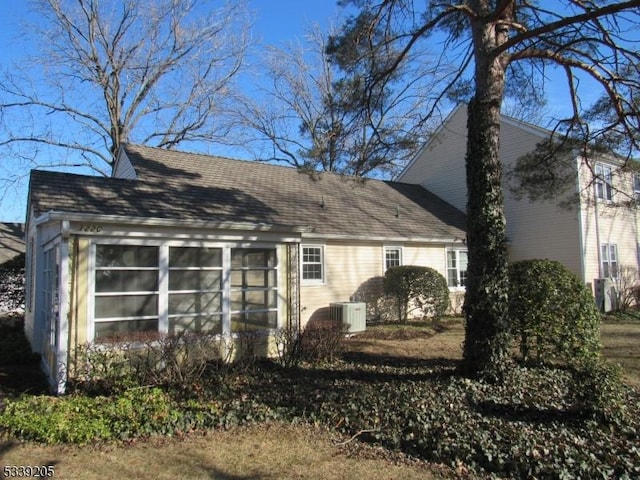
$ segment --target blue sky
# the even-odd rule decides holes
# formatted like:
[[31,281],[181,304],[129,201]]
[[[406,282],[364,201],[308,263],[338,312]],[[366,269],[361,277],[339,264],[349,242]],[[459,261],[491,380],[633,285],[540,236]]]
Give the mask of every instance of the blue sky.
[[[253,38],[264,45],[279,45],[301,38],[313,23],[318,23],[324,30],[331,23],[337,22],[341,11],[334,0],[249,0],[249,6],[254,16]],[[23,34],[23,25],[28,22],[33,22],[34,18],[30,18],[29,4],[28,0],[0,0],[0,16],[2,23],[0,30],[0,68],[6,67],[13,61],[20,61],[21,57],[28,54],[33,48],[28,36]],[[0,221],[24,221],[27,192],[27,179],[0,196]],[[567,104],[566,92],[562,91],[551,82],[547,82],[546,89],[549,96],[550,114],[557,115]],[[226,151],[216,152],[227,156]],[[0,159],[6,165],[7,160]]]
[[[311,1],[291,0],[249,0],[249,7],[254,17],[253,37],[263,45],[279,45],[301,38],[312,24],[318,23],[322,27],[328,26],[331,20],[336,19],[340,11],[335,0],[315,0]],[[30,53],[34,47],[27,36],[23,34],[23,25],[34,20],[30,11],[29,2],[25,0],[0,0],[0,16],[2,22],[0,29],[0,69]],[[0,221],[15,222],[24,222],[26,214],[27,180],[8,190],[0,201]]]

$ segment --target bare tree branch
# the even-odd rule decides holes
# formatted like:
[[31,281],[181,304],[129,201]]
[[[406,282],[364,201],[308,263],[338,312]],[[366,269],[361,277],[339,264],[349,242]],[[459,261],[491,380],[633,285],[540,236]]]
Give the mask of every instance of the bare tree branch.
[[[93,0],[37,0],[37,22],[30,31],[41,40],[39,55],[4,72],[0,77],[0,121],[3,129],[0,145],[38,144],[51,146],[52,152],[68,150],[80,152],[94,171],[106,174],[121,143],[131,141],[169,148],[187,141],[223,143],[229,132],[228,103],[233,97],[234,80],[240,70],[249,42],[249,20],[243,3],[229,3],[217,9],[207,0],[119,0],[112,2]],[[69,166],[78,163],[70,159]]]

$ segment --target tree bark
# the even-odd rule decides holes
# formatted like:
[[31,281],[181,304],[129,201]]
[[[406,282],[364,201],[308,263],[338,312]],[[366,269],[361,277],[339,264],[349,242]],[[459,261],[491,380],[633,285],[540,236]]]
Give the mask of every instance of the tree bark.
[[476,64],[475,95],[468,107],[468,130],[466,168],[468,196],[467,207],[467,238],[469,261],[464,309],[466,326],[463,360],[463,369],[468,375],[475,376],[479,375],[500,376],[505,370],[509,361],[510,332],[507,315],[508,297],[508,271],[506,230],[502,186],[502,170],[499,156],[500,108],[504,94],[506,64],[505,59],[491,54],[494,47],[507,39],[507,33],[500,28],[499,22],[486,20],[487,16],[480,16],[472,23]]

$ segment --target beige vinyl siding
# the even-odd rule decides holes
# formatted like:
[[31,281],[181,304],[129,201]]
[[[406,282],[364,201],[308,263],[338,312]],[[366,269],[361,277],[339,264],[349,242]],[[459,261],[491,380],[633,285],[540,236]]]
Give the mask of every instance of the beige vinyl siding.
[[119,155],[113,172],[111,176],[115,178],[130,179],[136,179],[137,176],[134,168],[130,161],[124,152],[121,151]]
[[591,179],[591,173],[588,167],[582,165],[580,178],[582,205],[581,211],[583,232],[583,246],[585,253],[585,282],[592,282],[601,275],[600,270],[599,244],[613,244],[617,246],[618,263],[619,267],[629,266],[635,268],[639,268],[638,251],[638,243],[639,225],[638,210],[621,204],[632,198],[633,193],[632,174],[614,173],[613,180],[614,194],[612,202],[600,199],[596,207],[594,200],[594,188]]
[[[301,319],[303,327],[310,321],[322,321],[327,319],[328,308],[331,303],[349,301],[360,296],[370,286],[372,279],[383,276],[385,267],[384,260],[384,248],[392,244],[373,242],[361,242],[355,243],[340,241],[327,241],[324,245],[324,251],[325,283],[314,285],[301,283]],[[401,244],[395,243],[394,246],[402,248],[402,264],[407,265],[415,265],[428,266],[435,269],[446,277],[446,246],[430,244]]]
[[[447,278],[446,265],[446,248],[442,245],[414,244],[404,248],[405,261],[404,262],[405,265],[414,265],[431,267]],[[459,245],[455,248],[463,247],[463,245]]]
[[[581,277],[582,273],[579,243],[579,226],[578,213],[576,209],[571,210],[557,206],[560,200],[530,202],[526,197],[518,201],[511,192],[511,188],[505,176],[504,186],[505,204],[505,215],[507,222],[507,236],[509,244],[510,261],[539,258],[545,258],[561,262],[575,274]],[[534,127],[509,120],[501,123],[501,150],[500,154],[505,173],[511,169],[518,158],[535,148],[536,144],[544,138],[543,134]]]
[[[507,236],[509,243],[509,254],[512,261],[535,258],[548,258],[561,262],[581,277],[581,261],[579,243],[579,226],[578,213],[557,207],[557,201],[531,203],[528,199],[518,200],[511,194],[506,175],[503,182]],[[454,111],[443,126],[425,148],[401,176],[400,181],[418,183],[461,210],[466,211],[467,196],[465,162],[467,130],[466,123],[466,108],[460,107]],[[501,121],[500,154],[504,171],[508,171],[515,160],[535,148],[536,144],[545,138],[544,131],[534,126],[507,119]]]
[[450,116],[441,129],[436,132],[424,148],[397,180],[401,182],[419,184],[463,212],[466,211],[467,196],[465,166],[466,140],[467,136],[466,123],[466,111],[465,107],[458,107]]
[[[321,321],[327,318],[329,303],[350,301],[364,283],[368,280],[383,274],[383,245],[379,243],[358,243],[327,241],[324,245],[324,283],[315,285],[301,282],[301,322],[303,326],[310,321]],[[306,245],[303,240],[302,245]]]

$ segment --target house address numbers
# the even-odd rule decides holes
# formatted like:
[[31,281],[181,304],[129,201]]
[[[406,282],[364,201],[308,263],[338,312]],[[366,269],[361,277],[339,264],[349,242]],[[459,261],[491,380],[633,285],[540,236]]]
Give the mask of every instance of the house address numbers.
[[81,232],[92,233],[99,233],[103,231],[103,226],[101,225],[89,224],[84,224],[80,225],[80,230]]

